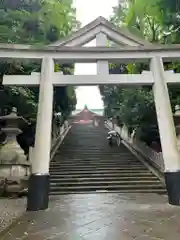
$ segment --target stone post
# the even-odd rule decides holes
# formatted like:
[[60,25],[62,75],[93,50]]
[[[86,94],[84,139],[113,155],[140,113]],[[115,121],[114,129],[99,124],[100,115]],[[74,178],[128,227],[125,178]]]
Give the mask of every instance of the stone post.
[[35,141],[35,145],[33,153],[33,159],[31,159],[32,163],[32,174],[29,181],[28,201],[27,206],[27,211],[32,211],[43,210],[48,208],[49,196],[50,178],[49,173],[50,153],[51,147],[51,137],[52,117],[53,95],[52,75],[54,72],[54,64],[53,59],[49,58],[44,58],[42,61],[41,73],[40,86],[39,101],[37,117],[36,132]]
[[167,84],[165,80],[164,73],[163,60],[159,57],[155,57],[151,59],[150,68],[154,77],[154,84],[153,88],[154,98],[156,110],[160,136],[163,156],[164,160],[165,172],[165,180],[169,199],[169,203],[175,205],[180,205],[180,157],[177,145],[177,141],[172,112],[169,96]]

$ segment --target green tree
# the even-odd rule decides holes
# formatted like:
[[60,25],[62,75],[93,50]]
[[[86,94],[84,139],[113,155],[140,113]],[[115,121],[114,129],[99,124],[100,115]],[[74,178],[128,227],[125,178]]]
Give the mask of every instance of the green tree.
[[[126,4],[120,5],[114,8],[114,12],[110,19],[117,27],[125,26],[133,33],[138,35],[154,43],[178,43],[180,39],[179,34],[179,19],[180,3],[174,4],[174,1],[164,0],[154,0],[150,1],[144,0],[128,0]],[[120,120],[130,128],[135,128],[140,138],[150,144],[154,140],[158,141],[159,137],[153,95],[151,89],[146,87],[125,89],[118,87],[112,87],[104,86],[100,88],[103,100],[104,100],[106,111],[109,116],[119,116]],[[120,65],[114,65],[110,64],[110,71],[112,74],[131,73],[139,73],[143,70],[148,70],[148,66],[144,64],[136,64]],[[173,109],[175,105],[180,103],[180,89],[169,88],[171,102]],[[174,69],[174,71],[179,72],[180,71],[180,67],[179,63],[169,63],[165,65],[165,69]]]
[[[43,0],[45,1],[39,0],[5,0],[0,2],[0,42],[4,43],[16,43],[25,44],[42,45],[51,43],[60,39],[73,31],[78,29],[80,25],[76,18],[76,10],[73,6],[71,0]],[[0,107],[3,114],[4,108],[11,108],[13,105],[17,107],[19,112],[26,117],[34,118],[37,110],[38,92],[38,88],[30,89],[26,87],[9,87],[4,89],[1,85],[0,97],[4,100],[0,102]],[[0,69],[1,79],[4,74],[29,74],[34,71],[40,71],[40,65],[39,63],[26,60],[22,62],[10,60],[5,62],[0,62]],[[55,88],[54,101],[54,110],[58,110],[68,112],[74,109],[76,102],[74,88],[70,87],[60,87]],[[69,75],[73,70],[73,65],[67,66],[59,66],[57,63],[54,70],[59,71],[68,71]],[[59,92],[64,92],[64,95],[60,96]],[[66,101],[63,99],[66,98]]]

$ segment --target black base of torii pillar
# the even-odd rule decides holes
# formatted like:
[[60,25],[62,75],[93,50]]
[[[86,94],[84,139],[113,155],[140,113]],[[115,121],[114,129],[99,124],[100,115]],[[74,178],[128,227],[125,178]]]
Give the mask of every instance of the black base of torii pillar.
[[[169,203],[173,205],[180,205],[180,168],[179,170],[177,166],[177,170],[175,171],[171,171],[165,172],[165,178],[166,186],[168,194],[169,199]],[[180,106],[178,105],[175,106],[174,120],[176,132],[176,135],[178,139],[178,143],[179,142],[180,128]],[[180,154],[179,151],[178,154]],[[173,161],[172,162],[173,164]]]
[[33,174],[30,176],[29,183],[28,196],[27,207],[27,211],[35,211],[44,210],[48,208],[49,199],[50,181],[50,176],[48,175],[41,175]]
[[176,205],[180,206],[180,169],[179,171],[173,172],[166,172],[165,174],[165,178],[166,186],[168,194],[169,202],[172,205]]

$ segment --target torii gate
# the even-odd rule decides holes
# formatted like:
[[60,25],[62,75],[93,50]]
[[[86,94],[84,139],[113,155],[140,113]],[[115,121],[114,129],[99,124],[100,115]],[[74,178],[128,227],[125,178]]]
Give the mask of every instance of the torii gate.
[[[139,85],[148,85],[152,86],[153,90],[158,122],[165,167],[165,176],[167,189],[170,203],[176,205],[180,205],[180,155],[178,151],[176,137],[167,85],[180,82],[180,74],[175,74],[172,72],[164,72],[163,61],[169,61],[180,57],[180,45],[158,46],[151,44],[132,35],[126,30],[119,30],[105,19],[100,17],[75,33],[67,39],[39,49],[31,46],[23,45],[0,45],[0,58],[15,58],[42,59],[42,64],[41,73],[34,74],[27,76],[8,76],[4,76],[3,81],[3,85],[28,85],[26,86],[40,85],[39,103],[38,108],[34,156],[32,163],[32,174],[29,181],[29,192],[27,210],[30,211],[46,209],[48,207],[49,181],[49,168],[50,154],[51,132],[52,104],[53,100],[53,86],[72,85],[89,85],[114,84],[130,86]],[[76,62],[97,62],[97,75],[83,75],[79,76],[63,75],[60,73],[55,73],[53,59],[63,63]],[[145,71],[140,74],[129,74],[109,75],[108,61],[121,63],[136,62],[149,62],[150,66],[150,71]],[[97,47],[81,47],[85,44],[95,38]],[[111,47],[107,48],[107,40],[109,39],[120,45],[117,47]]]

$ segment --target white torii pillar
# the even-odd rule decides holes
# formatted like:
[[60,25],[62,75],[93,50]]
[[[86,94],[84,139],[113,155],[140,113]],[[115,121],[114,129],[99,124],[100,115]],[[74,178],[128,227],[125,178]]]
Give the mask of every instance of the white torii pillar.
[[[158,57],[153,57],[155,58],[151,59],[150,68],[154,77],[154,83],[153,88],[154,98],[156,110],[160,136],[163,156],[164,160],[165,172],[165,181],[169,199],[169,203],[175,205],[180,205],[180,154],[178,150],[176,134],[175,129],[170,101],[169,96],[166,78],[166,73],[168,77],[168,74],[164,70],[162,58]],[[169,77],[176,77],[174,73],[170,73]]]
[[44,58],[42,61],[40,81],[39,101],[38,108],[35,141],[35,145],[33,153],[32,166],[32,173],[29,180],[28,198],[27,205],[27,211],[32,211],[43,210],[48,208],[49,196],[50,178],[49,173],[50,151],[51,145],[51,131],[52,117],[53,95],[53,91],[52,78],[54,71],[54,64],[53,59],[49,58]]

